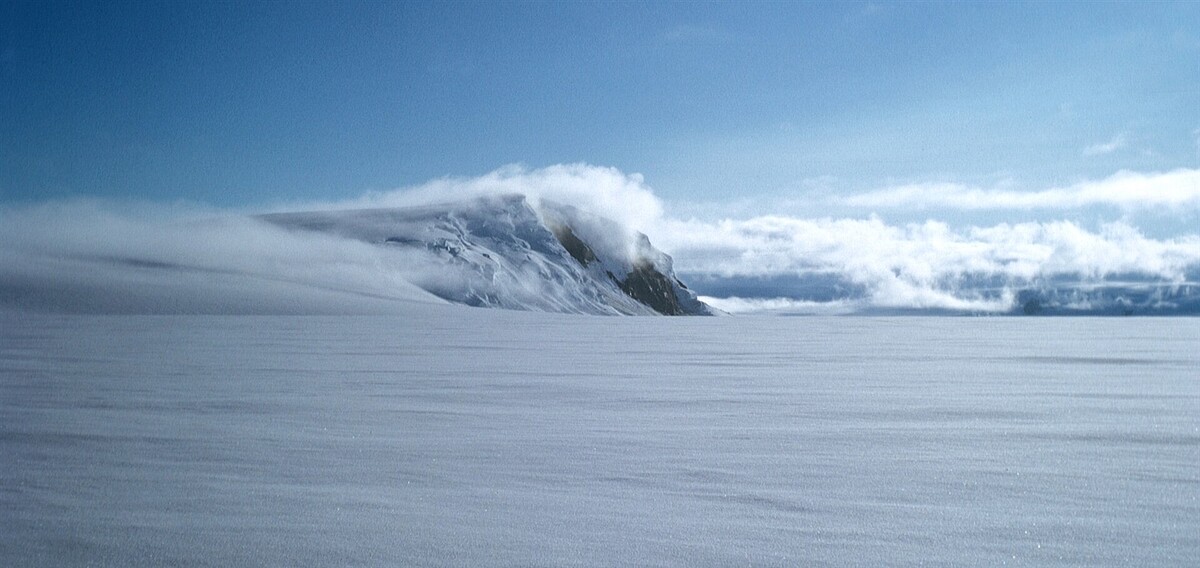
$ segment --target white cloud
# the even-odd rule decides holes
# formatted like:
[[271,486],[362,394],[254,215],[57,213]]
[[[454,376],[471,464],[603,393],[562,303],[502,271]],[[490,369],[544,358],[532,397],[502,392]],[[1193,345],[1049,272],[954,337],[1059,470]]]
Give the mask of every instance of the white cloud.
[[1082,151],[1082,156],[1089,157],[1110,154],[1127,146],[1127,138],[1125,134],[1118,134],[1108,142],[1096,144],[1085,147]]
[[799,300],[788,298],[753,298],[731,297],[720,298],[701,296],[700,300],[711,306],[731,314],[762,313],[817,315],[838,315],[854,313],[863,307],[860,302],[850,301],[841,301],[819,302]]
[[[1064,276],[1086,281],[1124,274],[1135,274],[1182,284],[1200,265],[1200,236],[1191,235],[1161,240],[1149,238],[1125,223],[1112,223],[1093,233],[1069,221],[1020,223],[955,229],[936,221],[900,226],[889,225],[876,217],[861,219],[806,219],[766,215],[750,219],[713,222],[666,220],[656,240],[675,256],[677,271],[727,277],[769,277],[783,275],[825,275],[862,287],[870,304],[876,307],[933,308],[974,311],[1004,311],[1014,302],[1013,285]],[[980,290],[979,278],[1000,283],[1001,289]],[[741,303],[723,309],[739,311]]]
[[626,174],[615,168],[594,166],[580,163],[556,165],[532,170],[520,165],[509,165],[478,177],[445,177],[415,186],[380,192],[371,192],[357,199],[326,203],[301,203],[275,209],[293,211],[420,206],[458,201],[476,197],[509,194],[522,194],[533,200],[547,199],[581,208],[621,223],[627,228],[644,232],[663,215],[663,204],[647,185],[640,174]]
[[1069,221],[1035,222],[955,229],[936,221],[900,226],[889,225],[876,217],[861,219],[808,219],[770,216],[713,222],[667,220],[655,240],[676,256],[676,267],[686,272],[755,276],[797,273],[831,273],[845,275],[853,281],[876,284],[896,279],[917,284],[932,284],[969,273],[1024,279],[1065,275],[1093,278],[1122,273],[1148,274],[1167,280],[1182,279],[1189,268],[1200,266],[1200,236],[1192,235],[1160,240],[1144,236],[1135,228],[1121,222],[1108,224],[1094,233]]
[[903,185],[854,195],[840,199],[841,203],[858,207],[981,210],[988,209],[1074,209],[1091,206],[1111,206],[1129,210],[1157,208],[1175,209],[1200,208],[1200,169],[1178,169],[1173,171],[1160,173],[1142,173],[1123,171],[1101,180],[1081,182],[1070,186],[1031,191],[1019,191],[1003,189],[988,189],[952,183]]

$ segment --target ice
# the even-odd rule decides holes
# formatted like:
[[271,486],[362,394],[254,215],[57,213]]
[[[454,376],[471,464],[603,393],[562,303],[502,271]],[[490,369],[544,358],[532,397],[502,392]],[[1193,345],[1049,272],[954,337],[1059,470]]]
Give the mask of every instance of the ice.
[[1191,318],[603,318],[414,304],[404,316],[60,316],[0,313],[0,562],[6,565],[639,565],[992,565],[1069,566],[1188,565],[1200,556],[1200,329]]

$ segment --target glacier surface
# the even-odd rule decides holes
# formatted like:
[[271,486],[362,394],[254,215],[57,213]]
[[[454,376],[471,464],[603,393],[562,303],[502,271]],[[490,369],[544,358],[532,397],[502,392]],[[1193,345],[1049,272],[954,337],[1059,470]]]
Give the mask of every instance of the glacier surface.
[[462,565],[902,565],[1155,566],[1192,564],[1200,554],[1200,353],[1200,329],[1188,318],[610,318],[493,310],[413,302],[401,316],[62,316],[0,311],[0,561],[9,566]]

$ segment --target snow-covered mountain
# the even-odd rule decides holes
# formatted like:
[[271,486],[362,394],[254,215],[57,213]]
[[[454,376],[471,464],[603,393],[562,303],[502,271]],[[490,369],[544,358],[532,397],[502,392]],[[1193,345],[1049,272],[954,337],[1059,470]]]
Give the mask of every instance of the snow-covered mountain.
[[290,229],[331,234],[388,248],[411,282],[446,300],[467,305],[565,313],[647,315],[713,315],[713,311],[703,303],[675,276],[670,256],[654,248],[644,234],[628,232],[619,224],[566,205],[544,201],[534,203],[521,194],[477,198],[448,204],[406,208],[271,214],[260,217],[266,221]]

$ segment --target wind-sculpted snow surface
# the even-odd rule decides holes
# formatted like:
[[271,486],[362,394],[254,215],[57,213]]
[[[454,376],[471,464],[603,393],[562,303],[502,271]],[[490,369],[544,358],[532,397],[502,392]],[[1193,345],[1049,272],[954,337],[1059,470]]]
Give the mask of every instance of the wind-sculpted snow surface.
[[614,222],[565,205],[542,200],[536,208],[522,195],[482,197],[453,203],[409,208],[274,214],[261,218],[283,227],[334,235],[397,250],[404,256],[404,271],[412,282],[445,300],[473,306],[580,314],[671,315],[708,315],[712,312],[674,276],[671,257],[652,247],[645,235],[628,231]]
[[0,564],[7,566],[712,566],[1192,566],[1200,554],[1200,327],[1183,318],[604,318],[413,303],[401,317],[54,316],[0,313]]

